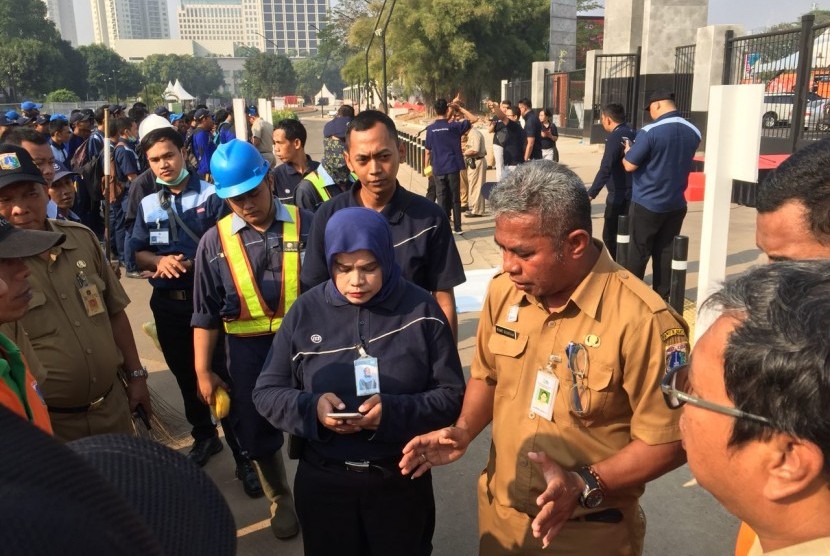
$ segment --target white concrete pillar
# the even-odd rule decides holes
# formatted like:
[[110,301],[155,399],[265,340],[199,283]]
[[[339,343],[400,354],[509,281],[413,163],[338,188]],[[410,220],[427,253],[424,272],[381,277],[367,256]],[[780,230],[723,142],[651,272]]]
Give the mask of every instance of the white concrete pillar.
[[726,32],[733,29],[736,37],[745,34],[742,25],[729,25],[716,25],[704,27],[697,30],[694,69],[694,77],[691,104],[691,112],[708,112],[709,102],[710,86],[722,84],[726,41]]

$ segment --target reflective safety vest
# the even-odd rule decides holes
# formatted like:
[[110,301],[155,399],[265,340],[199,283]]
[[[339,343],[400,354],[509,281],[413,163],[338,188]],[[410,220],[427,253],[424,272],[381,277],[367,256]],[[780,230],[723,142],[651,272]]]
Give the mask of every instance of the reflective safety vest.
[[324,203],[332,197],[326,189],[327,185],[322,177],[316,172],[312,172],[305,177],[315,188],[318,194]]
[[287,311],[300,294],[300,228],[299,209],[291,205],[284,205],[292,217],[293,222],[282,222],[283,239],[281,289],[278,307],[274,310],[268,307],[253,276],[252,268],[240,234],[231,234],[232,214],[221,219],[217,224],[218,233],[240,302],[240,313],[236,319],[224,321],[224,328],[227,333],[239,336],[249,336],[271,334],[278,330]]
[[0,405],[4,406],[49,434],[53,433],[47,407],[39,389],[37,382],[29,370],[28,364],[20,351],[11,341],[0,333],[0,355],[4,359],[0,364],[6,366],[3,378],[0,382]]

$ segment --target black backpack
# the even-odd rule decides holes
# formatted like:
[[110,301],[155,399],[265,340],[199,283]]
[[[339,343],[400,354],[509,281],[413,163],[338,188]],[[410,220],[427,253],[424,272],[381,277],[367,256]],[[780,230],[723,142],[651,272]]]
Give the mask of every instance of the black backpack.
[[76,150],[71,160],[71,169],[79,175],[82,183],[89,195],[92,207],[97,207],[103,198],[101,188],[101,184],[103,176],[103,171],[101,160],[103,149],[93,156],[90,155],[90,142],[94,136],[91,136],[84,140]]

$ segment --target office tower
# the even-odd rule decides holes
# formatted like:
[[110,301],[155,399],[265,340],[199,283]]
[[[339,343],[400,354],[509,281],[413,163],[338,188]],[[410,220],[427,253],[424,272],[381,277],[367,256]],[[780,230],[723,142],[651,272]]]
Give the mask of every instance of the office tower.
[[72,0],[43,0],[47,7],[47,18],[54,22],[62,38],[70,43],[74,47],[78,47],[77,33],[73,5]]
[[122,39],[165,39],[170,38],[170,32],[166,0],[90,0],[91,5],[95,42],[112,46],[115,40]]

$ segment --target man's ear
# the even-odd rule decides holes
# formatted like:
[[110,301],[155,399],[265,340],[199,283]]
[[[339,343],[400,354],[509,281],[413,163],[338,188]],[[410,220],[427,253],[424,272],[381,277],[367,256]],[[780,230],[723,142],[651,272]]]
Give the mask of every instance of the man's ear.
[[770,501],[780,502],[792,497],[802,495],[816,489],[818,485],[827,487],[827,480],[824,474],[824,457],[820,448],[814,443],[783,433],[778,433],[765,443],[768,458],[765,464],[765,470],[767,478],[763,487],[763,495]]
[[400,161],[402,163],[406,162],[406,147],[403,142],[403,141],[398,140],[397,145]]
[[564,248],[566,253],[570,254],[571,258],[581,258],[585,253],[592,240],[591,235],[586,230],[578,229],[569,233],[566,237],[564,243]]

